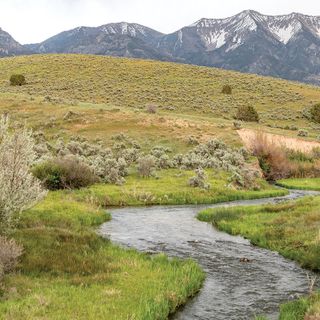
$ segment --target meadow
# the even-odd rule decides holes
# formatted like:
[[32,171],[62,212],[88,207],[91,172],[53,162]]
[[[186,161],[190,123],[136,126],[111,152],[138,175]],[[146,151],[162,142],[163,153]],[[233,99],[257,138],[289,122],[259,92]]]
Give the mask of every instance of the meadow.
[[207,170],[208,182],[212,187],[208,190],[197,188],[191,188],[188,184],[188,180],[194,175],[194,171],[171,169],[159,171],[156,177],[142,178],[137,173],[133,173],[128,177],[126,182],[123,186],[119,186],[108,184],[99,184],[86,188],[75,191],[76,197],[82,200],[89,199],[100,206],[107,207],[132,206],[161,205],[205,204],[212,204],[230,201],[243,200],[272,197],[286,195],[288,192],[282,189],[278,189],[271,186],[262,179],[259,180],[259,189],[255,190],[236,189],[228,187],[228,174],[223,172],[219,172],[212,170]]
[[36,207],[25,212],[18,228],[12,236],[24,247],[24,254],[19,266],[19,272],[6,277],[1,289],[0,319],[103,319],[164,319],[179,306],[199,290],[204,279],[204,274],[195,262],[168,258],[163,255],[151,256],[120,248],[96,234],[96,229],[111,218],[105,211],[89,203],[76,200],[74,192],[51,192],[46,199]]
[[[170,149],[170,157],[191,151],[195,146],[216,138],[235,148],[240,148],[243,144],[234,124],[237,107],[254,106],[259,113],[260,123],[242,122],[241,128],[259,130],[288,137],[297,137],[300,129],[307,130],[306,141],[318,141],[320,126],[306,118],[309,108],[320,100],[320,88],[266,77],[209,68],[142,60],[80,55],[37,55],[0,59],[0,114],[9,114],[14,129],[24,125],[45,138],[45,144],[53,144],[60,140],[66,143],[74,138],[86,139],[89,144],[98,142],[105,148],[113,148],[115,135],[124,135],[139,145],[142,153],[149,153],[156,145]],[[287,191],[272,187],[260,176],[254,188],[236,187],[230,183],[230,171],[206,169],[208,188],[191,187],[187,182],[195,175],[193,170],[173,168],[158,170],[150,177],[140,177],[135,166],[131,166],[125,184],[119,185],[102,182],[83,189],[50,192],[47,198],[35,207],[25,212],[12,237],[24,247],[24,254],[16,272],[6,276],[0,288],[0,319],[69,319],[74,316],[78,319],[164,319],[200,289],[205,275],[195,262],[170,259],[162,255],[152,256],[117,247],[108,240],[100,238],[96,232],[98,226],[112,218],[103,210],[108,207],[177,204],[207,204],[227,201],[285,195]],[[293,205],[273,206],[266,208],[235,209],[230,213],[222,213],[218,227],[226,231],[251,237],[256,244],[276,250],[308,267],[318,270],[319,266],[317,247],[312,243],[317,237],[315,230],[319,222],[316,212],[320,203],[315,199],[309,203],[299,202]],[[16,73],[24,74],[28,84],[21,86],[10,86],[9,77]],[[279,182],[287,187],[303,185],[301,180]],[[251,169],[258,169],[258,159],[251,157],[247,162]],[[232,95],[222,94],[222,88],[226,83],[232,87]],[[210,211],[201,215],[202,220],[211,221],[215,214]],[[309,311],[310,300],[305,300]],[[312,304],[316,311],[318,305]],[[278,231],[282,236],[278,240]]]

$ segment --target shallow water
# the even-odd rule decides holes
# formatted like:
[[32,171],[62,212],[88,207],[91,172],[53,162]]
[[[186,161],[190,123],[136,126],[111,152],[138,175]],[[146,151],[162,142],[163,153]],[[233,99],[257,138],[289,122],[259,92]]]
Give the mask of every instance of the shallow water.
[[[220,232],[207,223],[200,222],[194,217],[201,209],[212,207],[263,204],[268,203],[273,203],[296,198],[315,193],[304,191],[291,191],[290,195],[285,197],[233,202],[215,205],[199,206],[170,206],[139,208],[128,208],[112,210],[112,221],[103,225],[100,231],[102,235],[121,245],[146,252],[155,253],[163,252],[170,256],[195,259],[206,272],[206,280],[200,293],[171,318],[178,320],[192,320],[196,319],[207,320],[227,320],[253,319],[255,315],[265,314],[269,319],[277,319],[279,304],[306,293],[308,288],[306,272],[293,262],[283,258],[279,254],[253,246],[247,240]],[[241,263],[240,258],[247,258],[253,261],[249,263]]]

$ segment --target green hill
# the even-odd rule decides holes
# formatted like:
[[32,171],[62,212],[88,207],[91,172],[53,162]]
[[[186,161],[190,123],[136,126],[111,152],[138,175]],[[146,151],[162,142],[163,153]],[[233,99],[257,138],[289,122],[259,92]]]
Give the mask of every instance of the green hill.
[[[291,136],[297,136],[297,129],[308,129],[311,140],[317,137],[320,127],[308,121],[301,115],[303,110],[320,101],[320,88],[271,78],[222,70],[218,69],[152,61],[81,55],[38,55],[0,59],[0,93],[1,109],[10,113],[19,118],[29,118],[30,114],[33,123],[53,120],[49,127],[78,133],[87,134],[91,137],[105,137],[106,133],[130,130],[133,135],[145,137],[146,125],[150,137],[165,140],[175,134],[179,141],[189,135],[196,135],[203,140],[209,135],[216,135],[232,143],[239,143],[239,138],[232,128],[233,118],[239,106],[253,106],[258,110],[261,120],[259,125],[247,123],[247,127],[260,128],[269,131]],[[62,121],[63,115],[69,110],[87,113],[77,122],[74,118],[73,126]],[[19,87],[10,86],[9,81],[10,75],[21,72],[27,79],[27,85]],[[155,106],[158,111],[156,116],[147,115],[145,111],[147,105]],[[222,87],[226,84],[232,85],[233,95],[222,94]],[[48,125],[43,129],[48,130]]]

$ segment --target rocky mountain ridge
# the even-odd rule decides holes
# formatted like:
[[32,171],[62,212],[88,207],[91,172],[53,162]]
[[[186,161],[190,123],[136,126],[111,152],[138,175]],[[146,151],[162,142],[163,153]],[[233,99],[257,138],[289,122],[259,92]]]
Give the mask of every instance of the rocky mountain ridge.
[[80,27],[63,32],[40,43],[22,46],[12,39],[10,35],[0,30],[0,56],[6,56],[30,53],[75,53],[118,56],[179,62],[191,64],[217,67],[305,82],[316,84],[320,84],[320,17],[303,15],[299,13],[294,13],[287,15],[273,16],[263,15],[253,10],[246,10],[234,16],[224,19],[202,19],[171,34],[163,34],[154,30],[138,24],[125,22],[108,24],[98,27]]

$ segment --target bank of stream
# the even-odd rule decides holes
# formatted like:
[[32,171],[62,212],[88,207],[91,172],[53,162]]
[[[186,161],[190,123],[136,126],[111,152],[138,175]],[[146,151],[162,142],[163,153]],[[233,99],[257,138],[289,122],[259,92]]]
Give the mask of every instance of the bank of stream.
[[102,235],[123,246],[154,254],[163,252],[172,257],[191,258],[197,261],[202,267],[206,273],[206,280],[200,293],[174,315],[172,319],[179,320],[210,319],[223,320],[227,319],[232,320],[253,319],[255,315],[266,315],[268,319],[276,320],[278,316],[279,304],[306,294],[308,290],[307,272],[295,263],[284,258],[277,253],[250,245],[249,241],[241,237],[228,235],[215,229],[212,225],[201,222],[196,219],[196,215],[200,210],[210,207],[253,205],[279,202],[296,199],[309,195],[314,195],[314,192],[291,190],[289,195],[283,197],[241,201],[211,205],[187,206],[162,206],[139,208],[125,208],[112,210],[112,221],[103,225],[100,231]]

